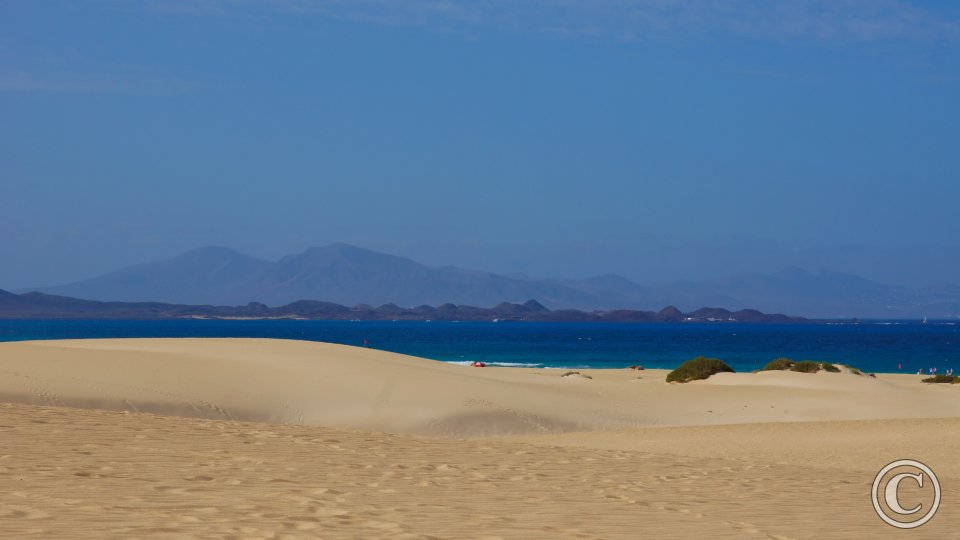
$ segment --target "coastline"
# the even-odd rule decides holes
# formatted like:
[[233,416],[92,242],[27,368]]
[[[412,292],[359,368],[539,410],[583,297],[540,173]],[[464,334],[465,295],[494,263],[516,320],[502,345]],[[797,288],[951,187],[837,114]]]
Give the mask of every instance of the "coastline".
[[466,322],[262,320],[227,320],[173,319],[169,320],[42,320],[0,321],[0,341],[91,338],[190,338],[194,337],[275,338],[336,343],[359,346],[451,362],[483,361],[492,366],[498,365],[571,369],[616,369],[639,364],[649,368],[674,368],[689,359],[702,355],[722,359],[740,373],[759,369],[774,358],[785,357],[850,365],[869,373],[915,373],[935,367],[941,372],[960,369],[955,326],[919,323],[842,325],[820,324],[775,325],[728,323],[568,323],[534,322],[512,323]]

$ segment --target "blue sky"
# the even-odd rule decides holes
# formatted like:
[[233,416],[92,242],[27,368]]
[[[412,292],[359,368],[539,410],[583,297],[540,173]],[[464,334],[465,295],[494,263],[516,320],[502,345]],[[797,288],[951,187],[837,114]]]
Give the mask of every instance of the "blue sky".
[[549,276],[581,276],[613,271],[641,281],[704,277],[745,270],[771,271],[782,265],[829,266],[893,282],[949,280],[960,272],[957,257],[944,256],[959,245],[960,153],[960,6],[952,2],[859,1],[709,2],[657,0],[504,2],[249,0],[143,2],[108,0],[84,2],[10,1],[0,4],[0,228],[4,233],[0,289],[58,283],[205,245],[226,245],[268,259],[339,240],[414,257],[426,262]]

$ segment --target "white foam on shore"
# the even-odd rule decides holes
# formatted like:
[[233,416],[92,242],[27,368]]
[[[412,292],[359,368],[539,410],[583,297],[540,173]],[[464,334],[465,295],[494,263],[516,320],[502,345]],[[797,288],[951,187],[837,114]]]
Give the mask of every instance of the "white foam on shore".
[[[510,367],[533,368],[543,368],[545,364],[539,363],[529,363],[507,362],[482,361],[486,366],[501,367]],[[465,366],[471,366],[475,361],[450,361],[446,363]]]

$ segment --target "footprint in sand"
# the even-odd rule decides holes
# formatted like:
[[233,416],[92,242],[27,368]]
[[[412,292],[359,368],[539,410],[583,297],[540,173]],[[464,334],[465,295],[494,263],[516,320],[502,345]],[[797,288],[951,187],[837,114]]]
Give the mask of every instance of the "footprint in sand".
[[50,514],[32,507],[17,505],[6,505],[0,508],[0,520],[15,519],[21,519],[32,520],[48,518]]
[[724,524],[732,527],[738,531],[743,533],[752,534],[756,534],[760,532],[760,530],[750,523],[742,522],[733,522],[725,521]]
[[164,493],[179,494],[184,494],[188,492],[187,488],[179,488],[171,486],[161,485],[157,486],[153,486],[153,490]]
[[330,508],[322,507],[315,510],[314,509],[314,513],[319,516],[326,517],[341,517],[346,516],[350,513],[346,510],[341,508]]
[[193,481],[208,482],[214,480],[214,478],[209,476],[203,475],[194,475],[196,476],[183,477],[183,479],[189,481]]

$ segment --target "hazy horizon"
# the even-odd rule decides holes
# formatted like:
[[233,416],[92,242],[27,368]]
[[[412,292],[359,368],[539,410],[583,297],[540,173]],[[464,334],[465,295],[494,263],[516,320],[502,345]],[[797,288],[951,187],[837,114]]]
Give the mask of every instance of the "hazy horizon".
[[0,182],[5,199],[0,214],[0,289],[67,283],[207,245],[223,245],[268,260],[337,240],[431,264],[544,277],[582,277],[615,272],[639,283],[710,279],[743,272],[830,268],[890,284],[917,286],[960,281],[960,243],[955,213],[960,194],[960,101],[960,6],[949,2],[800,2],[767,4],[691,2],[392,3],[374,0],[351,5],[320,0],[262,2],[177,0],[147,3],[104,0],[96,2],[9,2],[0,7]]

